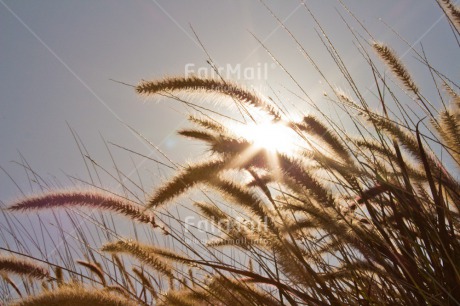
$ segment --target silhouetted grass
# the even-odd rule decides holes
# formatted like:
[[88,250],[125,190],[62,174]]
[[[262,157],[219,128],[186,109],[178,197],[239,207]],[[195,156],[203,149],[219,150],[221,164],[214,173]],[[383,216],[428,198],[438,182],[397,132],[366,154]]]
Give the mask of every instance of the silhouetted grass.
[[[137,92],[147,96],[187,92],[194,92],[217,99],[230,98],[246,109],[241,114],[247,125],[270,122],[288,128],[295,136],[295,148],[290,151],[272,150],[254,145],[253,140],[237,133],[233,122],[203,111],[188,118],[193,128],[179,130],[180,134],[206,145],[207,157],[180,167],[175,174],[151,193],[117,169],[116,179],[123,187],[124,197],[94,191],[95,183],[90,191],[57,190],[19,199],[3,212],[8,225],[1,228],[2,236],[12,236],[15,244],[2,247],[3,251],[25,256],[37,261],[37,265],[7,258],[0,259],[0,272],[4,272],[3,296],[17,296],[16,305],[72,305],[79,301],[84,305],[438,305],[460,305],[460,183],[457,179],[460,165],[460,111],[459,86],[430,64],[423,54],[413,49],[414,54],[427,69],[442,102],[451,100],[450,106],[437,110],[426,97],[424,87],[415,85],[414,78],[396,53],[383,43],[375,43],[372,37],[367,40],[356,30],[350,30],[375,82],[373,90],[382,110],[370,108],[360,88],[315,16],[311,15],[324,36],[321,41],[341,72],[352,96],[332,86],[327,96],[354,125],[349,130],[327,115],[311,100],[313,113],[304,115],[301,120],[294,120],[280,107],[283,101],[272,101],[229,80],[177,77],[143,82],[135,88]],[[63,207],[69,208],[66,218],[53,213],[56,235],[64,237],[68,234],[74,241],[63,240],[60,253],[54,258],[43,258],[48,248],[58,246],[46,229],[44,219],[38,217],[42,241],[54,241],[50,246],[40,244],[35,233],[28,233],[15,218],[19,212]],[[123,215],[133,222],[133,238],[125,238],[120,233],[119,221],[106,214],[96,214],[81,208],[90,208]],[[438,0],[439,5],[448,16],[458,39],[458,9],[449,1]],[[180,201],[189,192],[195,192],[201,200],[191,205],[180,205]],[[184,212],[201,219],[204,230],[198,223],[190,224],[183,216]],[[21,289],[8,275],[20,273],[24,285]],[[302,51],[319,72],[321,67],[301,45]],[[380,58],[392,75],[387,77],[377,62]],[[83,228],[80,219],[88,221],[93,227]],[[38,264],[49,264],[49,271],[42,271]],[[300,44],[286,26],[281,24],[296,43]],[[418,118],[414,109],[425,114],[427,119]],[[70,233],[64,222],[70,222],[74,231]],[[178,205],[182,209],[180,214],[171,213]],[[31,251],[30,243],[40,254]],[[178,102],[190,104],[176,96]]]

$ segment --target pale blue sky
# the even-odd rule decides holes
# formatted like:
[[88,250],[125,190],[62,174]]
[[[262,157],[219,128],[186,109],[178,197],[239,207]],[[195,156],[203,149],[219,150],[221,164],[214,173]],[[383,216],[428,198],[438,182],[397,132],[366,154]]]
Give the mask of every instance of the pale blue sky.
[[[183,125],[185,110],[180,104],[162,99],[160,103],[152,102],[144,103],[145,99],[136,96],[132,88],[111,82],[110,78],[133,84],[143,79],[158,78],[167,75],[183,75],[185,64],[191,63],[198,67],[206,67],[206,56],[194,39],[189,23],[193,26],[218,65],[238,65],[249,67],[272,62],[266,51],[258,45],[249,32],[254,33],[286,66],[320,104],[323,90],[319,77],[298,51],[296,46],[259,1],[162,1],[158,0],[112,1],[0,1],[0,164],[28,191],[27,177],[20,167],[9,161],[20,160],[18,150],[22,153],[32,167],[47,179],[57,176],[64,185],[68,185],[62,172],[87,179],[85,168],[66,122],[79,134],[93,157],[109,168],[111,167],[100,134],[106,139],[155,158],[161,158],[142,143],[117,120],[117,117],[135,128],[177,161],[188,159],[204,148],[175,136],[174,130]],[[458,79],[460,70],[459,61],[447,62],[443,58],[455,58],[458,49],[440,42],[451,33],[434,0],[373,1],[345,1],[377,39],[389,43],[402,55],[408,48],[379,21],[380,17],[393,27],[411,43],[422,41],[434,63]],[[307,50],[324,66],[332,81],[340,87],[342,81],[333,68],[327,68],[331,61],[325,54],[307,11],[293,1],[266,1],[276,14],[283,19]],[[335,8],[344,13],[337,1],[307,1],[358,77],[363,69],[357,51],[351,51],[352,41]],[[276,89],[288,88],[295,90],[295,86],[279,68],[269,68],[268,83]],[[0,171],[0,200],[7,201],[19,193],[6,175]],[[126,153],[111,146],[120,167],[127,169],[131,163]],[[142,165],[141,175],[148,176],[157,169],[150,162]],[[370,87],[371,81],[363,77],[363,88]],[[254,80],[253,85],[266,85],[265,80]],[[408,66],[415,62],[411,56],[407,55]],[[305,111],[305,106],[298,106]]]

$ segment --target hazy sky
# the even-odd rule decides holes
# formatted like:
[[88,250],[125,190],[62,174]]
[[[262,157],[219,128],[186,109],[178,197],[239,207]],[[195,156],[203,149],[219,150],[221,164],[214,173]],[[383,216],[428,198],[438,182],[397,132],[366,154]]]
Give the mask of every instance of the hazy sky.
[[[128,1],[0,1],[0,166],[4,168],[29,192],[26,173],[12,160],[21,161],[19,151],[35,170],[50,181],[55,175],[65,185],[69,184],[63,173],[88,179],[83,162],[67,123],[78,133],[93,157],[109,169],[114,170],[102,139],[113,142],[154,158],[162,159],[160,155],[144,144],[123,125],[120,120],[132,126],[177,161],[187,160],[204,148],[189,141],[183,141],[173,133],[175,129],[184,125],[186,109],[178,103],[164,99],[149,100],[136,96],[132,88],[109,81],[115,79],[134,85],[142,79],[159,78],[168,75],[184,75],[185,67],[206,68],[206,55],[199,46],[190,28],[191,24],[217,64],[223,67],[268,67],[261,78],[246,80],[235,75],[230,78],[266,89],[268,84],[276,89],[296,89],[280,68],[276,68],[268,54],[250,34],[256,35],[279,59],[320,104],[324,87],[312,68],[302,56],[293,42],[259,1],[217,1],[213,0],[183,1],[138,0]],[[410,44],[422,42],[433,61],[459,79],[460,61],[446,63],[442,59],[451,55],[452,49],[440,43],[445,36],[452,35],[434,0],[370,1],[344,1],[377,39],[392,44],[400,55],[404,55],[408,48],[378,18],[393,26]],[[308,51],[319,61],[324,63],[325,70],[333,82],[340,87],[342,81],[333,68],[326,68],[331,64],[319,39],[311,17],[298,1],[266,1],[280,19],[282,19]],[[363,68],[357,58],[360,54],[352,50],[352,38],[335,9],[345,14],[337,1],[307,1],[331,38],[344,52],[343,56],[358,79]],[[20,193],[4,173],[0,171],[0,200],[5,201]],[[109,145],[118,165],[127,169],[132,163],[128,153]],[[157,172],[155,163],[147,162],[139,165],[141,176]],[[363,89],[371,85],[371,81],[364,79]],[[356,25],[350,17],[346,15],[347,20]],[[415,61],[407,54],[407,61]],[[138,165],[143,159],[134,159]],[[306,112],[305,105],[299,105]]]

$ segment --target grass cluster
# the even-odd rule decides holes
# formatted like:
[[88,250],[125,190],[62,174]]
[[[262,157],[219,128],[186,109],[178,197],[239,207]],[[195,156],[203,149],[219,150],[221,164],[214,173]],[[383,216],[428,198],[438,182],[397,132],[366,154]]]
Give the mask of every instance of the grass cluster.
[[[244,120],[237,123],[193,104],[197,112],[188,118],[193,127],[178,131],[182,135],[205,144],[208,154],[206,158],[184,166],[171,165],[177,172],[145,199],[137,195],[144,187],[131,181],[131,190],[124,184],[123,197],[94,187],[90,189],[57,190],[19,199],[3,212],[9,226],[2,226],[2,236],[13,235],[15,243],[1,247],[3,252],[17,254],[18,258],[2,255],[0,259],[1,287],[5,301],[17,305],[406,305],[460,305],[460,135],[460,87],[456,82],[431,65],[424,53],[412,48],[413,54],[431,77],[439,95],[439,102],[429,101],[396,52],[383,43],[364,38],[350,28],[357,47],[375,81],[373,90],[381,107],[371,108],[342,58],[325,33],[323,43],[341,72],[350,95],[331,85],[328,99],[350,119],[351,127],[347,128],[323,112],[308,96],[299,99],[311,104],[312,112],[295,121],[278,101],[272,100],[227,80],[192,77],[174,77],[140,83],[135,89],[142,96],[167,95],[191,106],[179,96],[184,93],[199,93],[205,97],[233,100]],[[18,213],[64,207],[75,228],[74,242],[68,242],[56,261],[46,258],[46,247],[36,243],[43,256],[37,256],[27,251],[24,229],[16,221]],[[263,121],[289,130],[296,149],[289,150],[270,150],[236,132],[235,124],[248,128]],[[201,229],[175,217],[169,211],[192,190],[200,200],[193,203],[193,212],[213,228]],[[88,213],[78,208],[101,210],[123,216],[132,221],[135,234],[131,239],[121,236],[111,216]],[[455,39],[460,35],[459,9],[447,0],[438,0],[438,4],[447,16]],[[97,234],[85,232],[78,224],[77,219],[85,219],[95,225]],[[63,236],[68,234],[62,225],[57,224],[57,234]],[[103,244],[95,247],[91,235],[98,235]],[[309,52],[299,44],[301,50],[310,61]],[[321,74],[321,67],[313,61],[314,66]],[[39,218],[40,229],[47,225]],[[298,43],[287,27],[281,25]],[[124,177],[117,168],[117,176]]]

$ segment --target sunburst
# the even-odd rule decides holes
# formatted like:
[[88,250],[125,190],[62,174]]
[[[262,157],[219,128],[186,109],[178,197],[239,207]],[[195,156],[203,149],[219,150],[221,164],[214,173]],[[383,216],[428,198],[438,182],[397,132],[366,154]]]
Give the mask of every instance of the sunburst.
[[237,136],[242,137],[252,143],[255,149],[263,149],[270,153],[274,153],[279,152],[288,155],[293,155],[299,147],[299,137],[297,133],[284,124],[271,122],[267,121],[262,123],[250,123],[242,125],[235,125],[232,129]]

